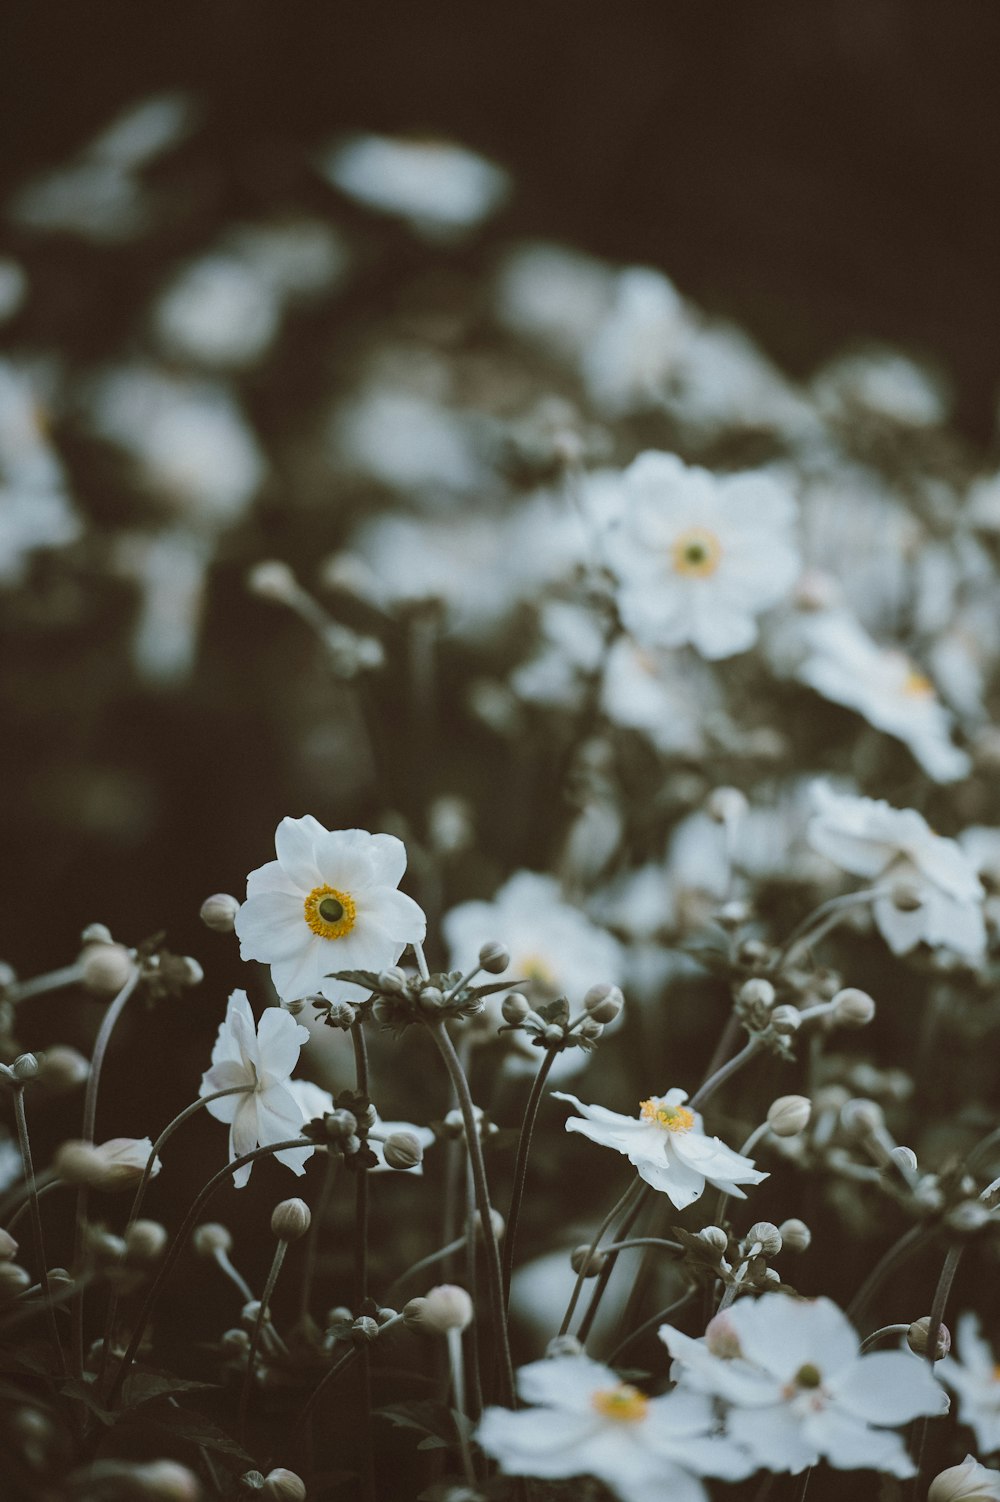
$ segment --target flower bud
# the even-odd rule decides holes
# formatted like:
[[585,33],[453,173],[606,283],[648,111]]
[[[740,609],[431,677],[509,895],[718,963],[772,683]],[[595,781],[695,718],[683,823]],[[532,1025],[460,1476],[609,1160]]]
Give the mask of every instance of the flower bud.
[[348,1002],[342,999],[331,1002],[326,1009],[324,1019],[325,1025],[340,1029],[345,1031],[351,1028],[356,1020],[356,1013],[354,1007]]
[[890,899],[895,907],[902,912],[913,912],[923,906],[924,898],[923,892],[919,882],[913,879],[899,878],[893,883],[890,894]]
[[420,994],[420,1004],[422,1009],[432,1013],[441,1011],[446,1005],[444,994],[439,987],[428,984],[422,987]]
[[129,1471],[130,1494],[149,1502],[197,1502],[202,1495],[201,1485],[196,1475],[184,1465],[168,1459],[160,1459],[151,1462],[131,1465]]
[[351,1112],[343,1109],[339,1109],[328,1113],[324,1117],[324,1128],[328,1140],[337,1143],[341,1143],[358,1134],[358,1122],[356,1116]]
[[489,941],[482,946],[479,952],[479,965],[480,969],[490,974],[498,975],[510,967],[511,959],[508,949],[498,941]]
[[616,985],[604,983],[593,986],[588,990],[583,999],[583,1007],[593,1021],[605,1024],[612,1022],[619,1016],[624,1006],[624,997],[620,988]]
[[386,1164],[393,1169],[404,1171],[416,1167],[422,1162],[423,1148],[418,1138],[412,1133],[404,1131],[390,1133],[383,1145],[383,1153]]
[[565,1039],[566,1032],[564,1027],[556,1023],[551,1023],[545,1027],[543,1034],[543,1041],[547,1047],[553,1047],[559,1044]]
[[[490,1210],[490,1221],[494,1238],[498,1242],[502,1239],[506,1228],[505,1218],[495,1209]],[[484,1238],[484,1229],[482,1220],[477,1211],[475,1218],[475,1232],[478,1240]]]
[[501,1011],[504,1019],[509,1025],[518,1026],[528,1017],[532,1009],[526,997],[516,991],[505,996],[501,1005]]
[[16,1081],[22,1084],[34,1081],[39,1073],[39,1061],[33,1053],[24,1053],[17,1057],[11,1066],[11,1070]]
[[443,1334],[451,1330],[465,1330],[472,1321],[474,1312],[472,1301],[466,1290],[456,1285],[443,1284],[431,1289],[426,1296],[412,1299],[404,1306],[403,1313],[404,1323],[409,1327],[433,1334]]
[[[97,1146],[83,1141],[70,1141],[61,1145],[54,1155],[53,1166],[58,1176],[66,1182],[78,1184],[109,1193],[119,1192],[136,1186],[142,1177],[153,1146],[149,1138],[140,1139],[116,1138]],[[160,1173],[160,1163],[157,1158],[150,1177]]]
[[849,1132],[864,1137],[880,1132],[884,1129],[884,1114],[881,1108],[876,1102],[859,1098],[848,1099],[841,1109],[840,1116],[842,1126]]
[[748,1248],[756,1245],[760,1246],[760,1254],[766,1257],[773,1257],[778,1255],[782,1248],[782,1237],[778,1227],[772,1223],[762,1221],[752,1225],[745,1238],[745,1243]]
[[351,1338],[355,1346],[362,1346],[370,1343],[377,1339],[380,1327],[377,1320],[369,1316],[361,1316],[354,1320],[351,1329]]
[[81,979],[84,989],[100,995],[114,995],[121,991],[133,975],[135,966],[129,950],[121,944],[101,942],[89,944],[84,948],[79,960]]
[[833,1018],[839,1025],[847,1027],[862,1027],[868,1025],[875,1016],[876,1006],[872,997],[867,993],[857,988],[850,987],[842,990],[833,998]]
[[985,1467],[971,1455],[967,1455],[963,1462],[940,1473],[931,1484],[927,1497],[927,1502],[995,1502],[1000,1496],[1000,1471]]
[[262,598],[281,603],[287,603],[297,598],[299,587],[292,569],[285,562],[277,560],[264,560],[252,566],[248,571],[246,577],[246,584],[249,591]]
[[224,1332],[220,1342],[223,1353],[231,1358],[237,1358],[248,1353],[250,1342],[250,1338],[247,1332],[240,1328],[232,1328]]
[[192,988],[200,984],[204,978],[203,968],[197,960],[190,956],[178,957],[176,974],[179,984],[186,988]]
[[734,931],[748,922],[751,914],[750,905],[745,901],[738,899],[734,899],[723,904],[716,913],[716,920],[724,928],[730,931]]
[[597,1249],[591,1250],[590,1244],[578,1246],[572,1253],[570,1258],[572,1269],[578,1276],[582,1273],[585,1278],[597,1277],[602,1271],[607,1260],[606,1254]]
[[791,1218],[782,1222],[778,1228],[784,1249],[796,1252],[805,1252],[811,1244],[811,1232],[808,1226],[798,1218]]
[[767,1122],[772,1134],[783,1138],[796,1136],[803,1132],[809,1123],[812,1107],[809,1099],[799,1095],[788,1095],[777,1098],[771,1105],[767,1113]]
[[801,1014],[798,1008],[790,1004],[781,1004],[773,1008],[770,1014],[770,1024],[776,1034],[783,1035],[792,1035],[797,1032],[801,1024]]
[[26,1289],[30,1287],[32,1282],[30,1274],[23,1268],[11,1260],[0,1262],[0,1305],[15,1298]]
[[[924,1316],[910,1324],[906,1337],[909,1348],[917,1355],[924,1356],[928,1355],[931,1321],[930,1316]],[[950,1353],[951,1346],[951,1333],[945,1325],[940,1324],[937,1337],[935,1361],[941,1360]]]
[[234,932],[235,920],[241,905],[236,897],[226,893],[216,893],[205,899],[200,908],[200,917],[205,926],[214,932],[223,933]]
[[195,1230],[192,1236],[192,1247],[197,1256],[212,1258],[219,1253],[228,1254],[233,1244],[232,1236],[226,1227],[220,1223],[201,1223]]
[[568,1356],[578,1356],[584,1354],[584,1347],[575,1336],[568,1334],[554,1336],[549,1342],[546,1348],[546,1358],[555,1359]]
[[367,1132],[373,1130],[378,1122],[378,1114],[374,1104],[369,1101],[366,1105],[358,1104],[355,1109],[359,1132]]
[[709,1225],[702,1228],[697,1234],[698,1238],[705,1243],[707,1247],[720,1256],[724,1256],[728,1249],[729,1237],[724,1229],[715,1225]]
[[580,1037],[594,1041],[600,1039],[603,1035],[605,1025],[591,1017],[587,1017],[580,1024],[577,1030]]
[[741,1004],[748,1007],[758,1008],[768,1011],[773,1007],[776,997],[775,988],[770,981],[762,977],[752,977],[743,983],[738,994],[738,999]]
[[402,995],[407,993],[407,976],[401,967],[393,965],[385,968],[378,973],[377,980],[379,990],[391,994],[397,994]]
[[706,1326],[705,1337],[706,1347],[711,1354],[722,1359],[735,1359],[742,1356],[742,1350],[737,1332],[725,1312],[714,1316]]
[[139,1219],[127,1228],[124,1237],[127,1255],[130,1260],[142,1263],[153,1262],[159,1258],[169,1241],[169,1234],[163,1225],[151,1219]]
[[240,1480],[240,1485],[242,1489],[251,1492],[259,1492],[263,1485],[264,1479],[263,1474],[256,1470],[252,1470],[243,1474]]
[[300,1198],[290,1198],[278,1204],[273,1211],[271,1219],[271,1232],[279,1241],[292,1242],[298,1240],[308,1232],[311,1221],[311,1212],[307,1204]]
[[39,1072],[37,1081],[51,1091],[67,1091],[77,1088],[88,1079],[90,1071],[89,1061],[76,1049],[67,1045],[55,1044],[38,1056]]
[[918,1170],[918,1161],[915,1153],[908,1146],[898,1145],[893,1147],[889,1155],[890,1160],[897,1169],[907,1178]]
[[972,1234],[983,1228],[992,1218],[991,1213],[980,1200],[967,1200],[950,1209],[945,1217],[947,1225],[957,1232],[964,1234]]
[[87,925],[80,935],[80,941],[81,945],[100,944],[110,945],[115,942],[109,928],[101,923],[92,923]]
[[305,1502],[307,1493],[305,1484],[297,1474],[285,1468],[274,1468],[264,1479],[260,1494],[268,1502]]
[[743,817],[748,810],[748,800],[740,790],[730,786],[722,786],[713,789],[706,799],[705,810],[713,820],[721,824],[729,824]]
[[19,1244],[7,1230],[0,1228],[0,1261],[5,1261],[12,1260],[16,1255]]

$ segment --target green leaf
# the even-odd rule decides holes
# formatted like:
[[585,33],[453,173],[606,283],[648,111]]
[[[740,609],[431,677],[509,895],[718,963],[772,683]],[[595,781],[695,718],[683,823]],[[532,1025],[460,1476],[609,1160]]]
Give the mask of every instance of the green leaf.
[[179,1434],[195,1445],[201,1446],[207,1450],[234,1457],[240,1461],[242,1466],[254,1467],[254,1460],[239,1443],[213,1421],[198,1411],[171,1404],[156,1413],[154,1422],[157,1427],[174,1435]]

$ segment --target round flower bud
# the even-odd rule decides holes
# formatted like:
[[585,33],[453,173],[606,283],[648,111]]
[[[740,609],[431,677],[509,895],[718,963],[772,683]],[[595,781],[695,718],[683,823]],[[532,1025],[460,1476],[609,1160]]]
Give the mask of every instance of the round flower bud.
[[769,1011],[775,1003],[776,993],[773,984],[764,977],[753,977],[743,983],[738,994],[738,1000],[744,1005]]
[[833,1017],[839,1025],[847,1027],[862,1027],[868,1025],[875,1016],[876,1006],[872,997],[858,988],[849,987],[842,990],[833,998]]
[[591,1019],[602,1024],[607,1024],[615,1020],[620,1014],[624,1006],[624,997],[620,988],[616,985],[604,983],[593,986],[585,994],[582,1005]]
[[705,802],[705,810],[713,820],[721,824],[729,824],[743,817],[748,810],[748,799],[739,789],[729,786],[722,786],[712,790]]
[[351,1329],[351,1337],[354,1344],[359,1346],[371,1343],[378,1337],[380,1327],[377,1320],[369,1316],[362,1316],[354,1320]]
[[348,1001],[338,1000],[330,1003],[325,1012],[324,1021],[326,1025],[341,1029],[345,1031],[352,1027],[356,1019],[355,1009]]
[[[931,1321],[930,1316],[924,1316],[910,1324],[906,1337],[906,1341],[911,1351],[920,1356],[928,1355]],[[941,1360],[949,1354],[951,1347],[951,1333],[945,1325],[940,1324],[937,1335],[935,1361]]]
[[17,1253],[19,1244],[7,1230],[0,1228],[0,1261],[5,1261],[12,1260]]
[[[506,1223],[504,1218],[496,1209],[491,1209],[490,1218],[494,1239],[499,1242],[505,1233]],[[478,1239],[484,1239],[484,1229],[482,1220],[477,1211],[475,1219],[475,1231]]]
[[398,1317],[398,1311],[388,1306],[382,1306],[377,1311],[376,1318],[379,1325],[381,1326]]
[[734,899],[723,904],[716,913],[716,921],[727,930],[734,931],[748,922],[751,914],[750,904],[742,900]]
[[220,1223],[207,1222],[198,1226],[192,1236],[192,1247],[197,1256],[209,1258],[214,1257],[219,1253],[228,1254],[233,1244],[232,1236],[226,1227]]
[[604,1024],[596,1020],[592,1017],[587,1017],[580,1024],[577,1030],[580,1037],[596,1041],[602,1037],[604,1030]]
[[408,1327],[419,1329],[432,1334],[443,1334],[451,1330],[465,1330],[472,1321],[474,1313],[472,1301],[466,1290],[456,1285],[443,1284],[431,1289],[426,1296],[412,1299],[404,1306],[403,1313],[404,1322]]
[[205,926],[214,932],[223,933],[234,932],[235,920],[241,905],[237,898],[227,893],[216,893],[205,899],[200,908],[200,917]]
[[31,1286],[32,1280],[30,1274],[23,1268],[12,1261],[2,1261],[0,1265],[0,1304],[14,1298]]
[[568,1334],[554,1336],[549,1342],[546,1348],[546,1358],[556,1359],[566,1356],[578,1356],[583,1354],[584,1349],[581,1343],[575,1336]]
[[203,968],[197,960],[190,956],[183,956],[178,960],[177,974],[180,984],[187,988],[192,988],[200,984],[204,978]]
[[991,1213],[980,1200],[967,1200],[953,1207],[946,1215],[946,1222],[951,1229],[964,1234],[972,1234],[983,1228],[992,1218]]
[[407,976],[400,966],[390,966],[385,968],[378,973],[377,980],[379,990],[392,994],[407,994]]
[[923,906],[924,898],[923,892],[919,883],[913,879],[899,878],[893,883],[890,893],[890,900],[897,909],[903,912],[911,912],[916,911]]
[[124,1237],[127,1255],[130,1260],[141,1262],[154,1262],[159,1258],[169,1241],[169,1234],[163,1225],[151,1219],[139,1219],[127,1228]]
[[788,1095],[777,1098],[771,1105],[767,1113],[768,1126],[773,1134],[782,1138],[795,1136],[803,1132],[809,1123],[812,1107],[809,1099],[799,1095]]
[[287,1468],[274,1468],[264,1479],[260,1494],[268,1502],[305,1502],[307,1493],[305,1484],[297,1474]]
[[901,1145],[896,1145],[891,1151],[889,1155],[890,1160],[897,1169],[907,1177],[918,1170],[918,1161],[916,1155],[911,1148]]
[[551,1023],[545,1027],[543,1035],[543,1040],[546,1046],[555,1046],[561,1043],[566,1035],[565,1028],[559,1024],[555,1023]]
[[307,1204],[300,1198],[290,1198],[278,1204],[273,1211],[271,1219],[271,1232],[280,1241],[291,1242],[299,1239],[308,1232],[311,1221],[311,1212]]
[[705,1344],[711,1355],[727,1360],[739,1358],[743,1354],[738,1335],[727,1315],[723,1312],[714,1316],[708,1323],[705,1332]]
[[55,1044],[38,1056],[39,1069],[38,1078],[40,1084],[53,1091],[67,1091],[77,1088],[88,1079],[90,1071],[90,1062],[76,1049],[67,1045]]
[[197,1502],[202,1495],[201,1485],[196,1475],[184,1465],[168,1459],[160,1459],[151,1462],[130,1466],[129,1473],[130,1493],[147,1502]]
[[[153,1146],[150,1139],[115,1138],[99,1145],[81,1141],[70,1141],[61,1145],[54,1155],[53,1166],[58,1176],[66,1182],[85,1185],[96,1190],[113,1193],[136,1187],[142,1178]],[[156,1159],[150,1176],[155,1177],[160,1172],[160,1161]]]
[[115,942],[110,930],[106,925],[99,923],[92,923],[87,925],[80,935],[80,941],[82,945],[99,944],[106,944],[110,945]]
[[414,1168],[422,1162],[423,1148],[418,1138],[412,1133],[404,1131],[390,1133],[383,1145],[383,1153],[386,1164],[393,1169],[404,1171]]
[[123,945],[102,942],[87,945],[79,959],[81,979],[84,989],[100,995],[114,995],[122,990],[134,973],[134,962],[127,948]]
[[791,1035],[798,1031],[801,1024],[801,1014],[798,1008],[790,1004],[782,1004],[775,1007],[770,1014],[770,1023],[775,1032],[780,1035]]
[[324,1117],[324,1127],[326,1135],[329,1141],[342,1143],[357,1135],[358,1129],[358,1122],[356,1117],[352,1112],[342,1109],[327,1113]]
[[262,1472],[252,1470],[243,1474],[240,1480],[240,1485],[242,1489],[252,1492],[259,1492],[263,1485],[264,1479]]
[[378,1121],[378,1114],[374,1105],[370,1102],[366,1105],[358,1105],[355,1112],[357,1119],[359,1132],[366,1132],[374,1129]]
[[585,1278],[597,1277],[602,1271],[607,1259],[607,1255],[596,1249],[592,1252],[589,1244],[579,1246],[572,1252],[570,1258],[572,1269],[578,1276],[582,1273]]
[[854,1098],[849,1100],[842,1106],[840,1114],[841,1123],[846,1131],[862,1136],[868,1136],[884,1130],[884,1114],[881,1108],[876,1102],[859,1098]]
[[432,985],[425,985],[420,991],[420,1005],[423,1010],[433,1013],[442,1010],[446,1004],[444,994],[439,987]]
[[795,1252],[805,1252],[811,1244],[811,1232],[808,1226],[798,1218],[791,1218],[782,1222],[778,1228],[785,1249]]
[[480,969],[490,974],[498,975],[510,967],[511,959],[510,954],[506,947],[498,941],[489,941],[482,946],[478,955]]
[[22,1084],[30,1082],[36,1079],[39,1073],[39,1061],[33,1053],[24,1053],[16,1058],[11,1067],[15,1080]]
[[752,1225],[746,1236],[745,1241],[748,1248],[759,1244],[761,1256],[769,1257],[778,1256],[782,1248],[782,1237],[778,1227],[772,1223],[762,1221]]
[[294,573],[287,563],[277,560],[264,560],[249,568],[246,578],[246,584],[249,591],[263,598],[281,603],[285,603],[296,598],[299,588]]
[[240,1328],[232,1328],[224,1332],[220,1342],[223,1353],[232,1358],[246,1355],[249,1349],[250,1338],[247,1332]]
[[713,1252],[718,1253],[721,1258],[728,1251],[729,1237],[724,1229],[715,1225],[709,1225],[702,1228],[697,1234],[698,1238],[706,1244]]
[[509,1025],[518,1026],[528,1017],[532,1009],[526,997],[517,992],[512,992],[505,996],[501,1005],[501,1011],[504,1019]]
[[985,1467],[971,1455],[967,1455],[963,1462],[940,1473],[931,1484],[927,1497],[927,1502],[995,1502],[1000,1496],[1000,1471]]

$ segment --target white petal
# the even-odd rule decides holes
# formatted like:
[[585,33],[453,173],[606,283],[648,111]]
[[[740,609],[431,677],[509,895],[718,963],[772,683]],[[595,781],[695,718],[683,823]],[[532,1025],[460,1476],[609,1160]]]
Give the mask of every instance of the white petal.
[[927,1363],[914,1355],[902,1352],[878,1352],[862,1356],[839,1371],[827,1383],[840,1409],[870,1424],[894,1426],[907,1422],[920,1415],[940,1415],[948,1410],[948,1396],[933,1375]]
[[619,1379],[613,1370],[583,1355],[540,1360],[520,1368],[517,1374],[518,1395],[527,1403],[592,1414],[592,1400],[595,1392],[619,1386]]
[[843,1313],[830,1299],[801,1300],[776,1291],[754,1300],[740,1299],[728,1312],[728,1317],[735,1329],[745,1357],[785,1381],[791,1380],[803,1365],[815,1365],[822,1374],[833,1375],[854,1361],[859,1351],[859,1338]]
[[326,833],[310,815],[300,819],[286,818],[282,819],[276,831],[275,844],[278,860],[290,879],[306,893],[322,883],[316,857],[317,843],[327,837]]
[[475,1437],[484,1451],[498,1461],[504,1473],[554,1479],[579,1474],[578,1447],[595,1427],[594,1415],[548,1409],[533,1409],[515,1413],[506,1409],[493,1407],[485,1411]]
[[295,1022],[291,1014],[278,1007],[268,1007],[263,1011],[258,1028],[258,1045],[260,1060],[260,1082],[263,1089],[288,1078],[297,1065],[302,1045],[308,1041],[310,1035],[308,1029]]
[[771,1407],[748,1409],[733,1408],[726,1418],[729,1436],[739,1444],[745,1446],[760,1464],[770,1470],[800,1472],[817,1462],[819,1453],[816,1443],[804,1435],[802,1428],[788,1403],[780,1403]]
[[889,1431],[868,1428],[864,1423],[838,1411],[831,1404],[819,1413],[808,1415],[803,1425],[804,1435],[815,1444],[829,1464],[838,1469],[872,1469],[904,1478],[914,1474],[914,1466],[900,1437]]
[[234,926],[241,943],[241,958],[255,959],[267,964],[292,958],[308,944],[312,936],[305,920],[302,895],[272,891],[249,897],[237,913]]

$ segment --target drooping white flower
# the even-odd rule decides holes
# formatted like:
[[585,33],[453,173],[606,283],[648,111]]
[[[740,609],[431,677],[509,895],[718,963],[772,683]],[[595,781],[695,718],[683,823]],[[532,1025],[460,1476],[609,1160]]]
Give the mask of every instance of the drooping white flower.
[[885,1431],[920,1416],[947,1412],[948,1398],[924,1361],[908,1352],[876,1352],[861,1356],[859,1337],[841,1310],[828,1298],[805,1300],[777,1292],[740,1300],[711,1322],[705,1337],[696,1340],[665,1324],[659,1332],[675,1361],[672,1374],[683,1386],[722,1398],[731,1406],[726,1419],[727,1433],[750,1451],[759,1465],[771,1470],[799,1472],[823,1459],[836,1469],[870,1468],[904,1478],[915,1470],[900,1436]]
[[609,530],[605,543],[608,560],[618,579],[617,603],[625,626],[642,646],[679,646],[689,642],[707,659],[724,658],[749,649],[757,638],[756,616],[779,601],[790,589],[800,567],[792,532],[796,509],[790,494],[768,474],[749,472],[718,477],[699,467],[688,467],[674,455],[650,451],[640,455],[624,473],[625,506],[620,522]]
[[964,1312],[957,1321],[955,1352],[938,1364],[937,1369],[942,1379],[955,1393],[959,1401],[958,1411],[961,1422],[973,1429],[979,1449],[988,1454],[1000,1449],[1000,1363],[983,1335],[979,1318],[973,1312]]
[[[985,948],[984,890],[972,862],[956,841],[935,834],[916,810],[897,810],[884,801],[838,794],[820,782],[813,790],[815,812],[807,833],[813,848],[842,868],[887,889],[872,903],[875,922],[892,950],[898,954],[907,953],[922,942],[974,957]],[[891,889],[898,883],[912,887],[913,903],[897,905]]]
[[[288,1080],[288,1086],[303,1114],[303,1123],[327,1115],[335,1109],[332,1094],[313,1082],[302,1079]],[[372,1131],[386,1137],[396,1132],[406,1132],[415,1136],[423,1149],[431,1146],[436,1140],[434,1130],[403,1121],[385,1121],[377,1116]],[[370,1172],[405,1172],[421,1175],[423,1171],[421,1163],[405,1170],[391,1170],[385,1159],[383,1142],[377,1136],[368,1136],[365,1140],[379,1162]]]
[[[296,1023],[289,1013],[275,1006],[266,1009],[257,1025],[244,990],[232,993],[213,1048],[211,1068],[204,1073],[199,1092],[200,1097],[235,1087],[248,1087],[247,1093],[222,1097],[204,1107],[213,1117],[230,1125],[229,1154],[231,1162],[256,1148],[300,1136],[304,1116],[287,1082],[298,1061],[301,1045],[310,1037],[307,1029]],[[302,1174],[313,1147],[283,1149],[274,1155],[297,1174]],[[233,1185],[240,1188],[248,1182],[253,1164],[245,1164],[233,1174]]]
[[994,1499],[1000,1499],[1000,1471],[985,1467],[971,1455],[967,1455],[960,1465],[950,1467],[938,1474],[932,1482],[927,1495],[927,1502],[990,1502]]
[[469,231],[498,208],[509,191],[509,178],[499,167],[470,151],[446,141],[394,139],[375,135],[355,135],[338,142],[323,161],[323,169],[338,188],[369,207],[405,219],[419,233],[430,239],[449,238]]
[[623,1502],[648,1502],[651,1496],[669,1496],[672,1502],[707,1502],[707,1493],[697,1477],[707,1475],[737,1481],[753,1468],[744,1453],[724,1437],[714,1434],[715,1421],[710,1400],[695,1392],[676,1392],[652,1398],[620,1380],[610,1368],[581,1355],[542,1360],[521,1368],[517,1375],[518,1394],[534,1407],[516,1412],[495,1406],[485,1411],[475,1437],[485,1452],[497,1460],[503,1473],[553,1480],[587,1474],[599,1478]]
[[346,994],[343,984],[328,979],[334,972],[350,969],[379,970],[396,962],[407,944],[423,941],[427,919],[415,901],[397,889],[406,867],[406,847],[394,836],[357,830],[327,831],[314,817],[283,818],[276,832],[277,859],[249,874],[246,900],[234,921],[243,959],[256,959],[271,966],[272,980],[281,999],[288,1002],[319,992],[333,999]]
[[553,1091],[554,1098],[568,1101],[578,1109],[584,1119],[570,1117],[566,1122],[567,1131],[577,1132],[626,1156],[644,1181],[664,1193],[677,1209],[682,1209],[699,1199],[708,1182],[732,1197],[747,1198],[739,1185],[761,1183],[769,1174],[755,1169],[753,1161],[735,1152],[717,1138],[706,1136],[701,1115],[684,1105],[688,1093],[676,1087],[660,1097],[653,1096],[641,1102],[638,1117],[628,1117],[599,1106],[584,1105],[574,1096]]

